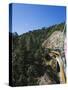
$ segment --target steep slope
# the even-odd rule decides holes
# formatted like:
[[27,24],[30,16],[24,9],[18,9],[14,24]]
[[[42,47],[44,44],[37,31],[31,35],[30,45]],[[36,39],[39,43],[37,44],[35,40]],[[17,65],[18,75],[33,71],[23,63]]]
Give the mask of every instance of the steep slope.
[[[13,86],[26,85],[32,85],[43,84],[44,81],[44,84],[51,84],[60,83],[60,82],[57,72],[56,64],[54,65],[53,63],[54,61],[52,57],[50,56],[49,51],[50,51],[49,49],[45,51],[45,48],[49,47],[50,48],[55,47],[55,46],[58,47],[58,46],[62,47],[63,45],[63,33],[64,23],[60,23],[62,24],[57,24],[47,28],[37,29],[39,30],[30,31],[28,32],[18,36],[16,32],[16,34],[12,34],[12,82]],[[45,76],[45,81],[43,80],[43,82],[41,81]],[[54,46],[53,45],[52,43],[54,43]],[[47,78],[49,79],[46,80],[46,78]],[[50,42],[51,44],[48,43]],[[45,47],[42,47],[43,46]]]
[[63,48],[64,44],[64,32],[58,31],[54,31],[56,32],[53,32],[51,36],[46,40],[42,43],[42,47],[54,49],[57,48]]

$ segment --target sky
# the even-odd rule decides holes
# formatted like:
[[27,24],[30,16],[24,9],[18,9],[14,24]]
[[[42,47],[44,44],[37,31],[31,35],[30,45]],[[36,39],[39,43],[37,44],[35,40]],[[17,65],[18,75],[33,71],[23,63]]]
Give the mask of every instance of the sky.
[[41,5],[36,5],[32,4],[34,5],[30,4],[20,4],[16,3],[18,4],[12,4],[12,32],[17,32],[19,35],[27,32],[30,31],[38,29],[41,29],[43,27],[48,27],[53,25],[56,24],[63,22],[65,22],[66,18],[66,7],[62,6],[55,6]]

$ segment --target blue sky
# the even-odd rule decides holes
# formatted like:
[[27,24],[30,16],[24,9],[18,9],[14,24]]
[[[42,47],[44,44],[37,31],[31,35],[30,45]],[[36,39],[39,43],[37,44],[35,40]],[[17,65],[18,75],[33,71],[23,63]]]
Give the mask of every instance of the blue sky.
[[54,24],[57,24],[65,21],[66,19],[66,8],[63,6],[55,6],[41,5],[37,5],[23,4],[12,4],[12,32],[17,32],[19,35],[26,32],[38,29],[44,27],[48,27]]

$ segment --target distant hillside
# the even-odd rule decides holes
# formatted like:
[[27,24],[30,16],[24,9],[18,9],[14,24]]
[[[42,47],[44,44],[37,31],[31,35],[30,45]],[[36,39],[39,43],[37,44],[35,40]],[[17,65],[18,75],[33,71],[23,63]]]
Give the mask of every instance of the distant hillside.
[[[64,29],[65,23],[60,23],[62,24],[57,24],[49,27],[47,28],[44,27],[41,29],[30,31],[26,33],[19,35],[16,33],[11,34],[13,33],[9,34],[12,35],[12,80],[13,86],[24,85],[24,86],[27,85],[31,85],[46,84],[60,83],[59,77],[58,77],[57,73],[59,70],[57,72],[56,63],[56,61],[55,63],[49,55],[47,50],[45,53],[45,48],[47,48],[47,46],[52,47],[53,47],[53,44],[49,44],[50,41],[50,43],[53,42],[54,44],[54,46],[59,46],[58,42],[59,44],[60,42],[60,47],[62,47],[63,41],[64,38],[61,39],[61,37],[59,37],[63,31]],[[56,44],[56,39],[53,39],[55,38],[56,34],[58,34],[57,38],[58,40]],[[47,77],[47,80],[43,80],[45,76],[46,79]],[[50,65],[49,63],[50,60]],[[62,36],[63,37],[63,33]],[[53,38],[51,37],[55,37]],[[53,41],[54,40],[54,43]]]

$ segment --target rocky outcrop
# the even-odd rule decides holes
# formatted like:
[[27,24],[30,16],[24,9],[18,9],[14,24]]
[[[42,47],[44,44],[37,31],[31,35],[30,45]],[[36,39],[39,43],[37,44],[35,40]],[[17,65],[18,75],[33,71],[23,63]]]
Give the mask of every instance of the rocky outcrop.
[[63,47],[64,39],[64,32],[58,31],[54,31],[56,32],[53,32],[51,36],[46,40],[42,43],[42,47],[54,49],[57,48],[62,48]]
[[[50,60],[49,62],[46,63],[51,66],[52,68],[55,71],[56,66],[57,67],[57,63],[59,65],[59,68],[60,68],[60,77],[59,78],[62,79],[60,80],[60,83],[65,83],[65,78],[67,77],[65,76],[65,67],[64,66],[65,66],[65,56],[64,56],[64,38],[65,38],[65,35],[64,35],[64,30],[63,31],[56,31],[52,33],[49,38],[42,43],[42,47],[45,48],[45,51],[46,49],[50,49],[50,52],[47,53],[52,57],[52,60]],[[46,80],[43,80],[44,76],[41,78],[41,82],[40,83],[44,83],[44,81],[46,81]],[[57,72],[58,75],[59,75],[59,73]],[[62,71],[61,68],[63,68]],[[63,74],[61,75],[62,72]],[[59,60],[57,61],[57,60]],[[60,58],[61,58],[61,59]],[[57,69],[56,70],[57,70]],[[63,72],[64,72],[64,73]],[[63,77],[63,78],[62,77]]]
[[62,24],[55,25],[45,29],[36,30],[22,34],[23,35],[19,35],[15,34],[10,36],[13,36],[12,41],[12,49],[11,47],[12,53],[11,51],[12,55],[12,85],[15,86],[21,86],[19,85],[23,86],[34,85],[56,84],[60,83],[60,78],[59,80],[58,72],[60,71],[59,67],[57,71],[57,63],[56,56],[61,56],[64,60],[65,61],[64,53],[63,51],[64,37],[63,26],[64,28],[64,23],[60,23]]

